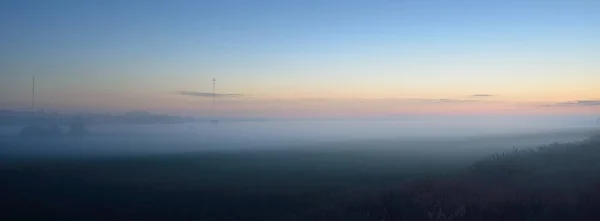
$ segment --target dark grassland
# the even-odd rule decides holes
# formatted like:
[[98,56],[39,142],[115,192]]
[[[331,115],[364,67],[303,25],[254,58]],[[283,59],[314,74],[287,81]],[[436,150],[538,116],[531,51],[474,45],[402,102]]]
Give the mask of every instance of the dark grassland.
[[600,139],[594,137],[582,142],[546,145],[535,149],[516,149],[498,153],[472,163],[472,157],[450,157],[440,153],[376,151],[363,148],[343,149],[206,151],[201,153],[161,154],[133,156],[81,158],[69,157],[3,161],[0,165],[0,220],[262,220],[393,220],[600,220]]

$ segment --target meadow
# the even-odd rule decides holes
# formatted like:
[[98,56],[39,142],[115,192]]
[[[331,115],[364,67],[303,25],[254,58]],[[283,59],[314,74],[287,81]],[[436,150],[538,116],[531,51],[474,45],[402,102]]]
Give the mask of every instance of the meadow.
[[[268,147],[243,148],[235,147],[192,149],[188,146],[198,145],[195,141],[176,142],[172,139],[107,140],[103,138],[24,140],[3,137],[0,167],[2,198],[0,202],[1,220],[362,220],[591,220],[600,216],[595,210],[600,198],[597,188],[600,180],[600,142],[596,139],[583,139],[596,132],[590,130],[564,132],[456,138],[399,140],[369,139],[353,141],[331,141],[292,145],[281,148]],[[44,154],[27,154],[22,148],[55,149]],[[171,151],[136,152],[141,145],[153,150],[163,147]],[[79,149],[102,149],[103,146],[113,152],[73,151]],[[535,146],[546,142],[555,144]]]

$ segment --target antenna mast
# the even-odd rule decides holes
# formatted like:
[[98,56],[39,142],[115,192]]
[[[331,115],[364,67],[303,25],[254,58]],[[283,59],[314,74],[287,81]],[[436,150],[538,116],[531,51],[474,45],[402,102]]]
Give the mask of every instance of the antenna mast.
[[35,76],[33,76],[32,79],[32,99],[31,104],[32,112],[32,116],[35,116]]
[[[213,117],[216,117],[215,112],[215,96],[216,98],[215,87],[216,80],[213,76],[213,81],[212,79],[213,85],[213,91],[212,95],[213,99],[212,112]],[[209,121],[211,122],[209,123],[214,124],[218,124],[218,120],[214,119],[213,119]]]
[[216,97],[215,90],[215,86],[216,80],[213,76],[213,81],[212,79],[213,83],[213,107],[215,103],[215,95]]

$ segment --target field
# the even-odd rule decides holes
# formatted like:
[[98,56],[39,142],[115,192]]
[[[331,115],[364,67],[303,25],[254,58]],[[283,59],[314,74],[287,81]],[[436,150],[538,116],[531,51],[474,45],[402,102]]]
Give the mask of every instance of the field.
[[[2,198],[0,202],[2,220],[260,220],[591,220],[600,216],[594,209],[600,201],[600,142],[593,140],[563,144],[553,144],[535,149],[491,146],[484,149],[475,148],[507,137],[455,141],[413,141],[409,142],[375,141],[332,143],[323,148],[323,144],[301,148],[271,149],[233,149],[187,152],[104,155],[13,157],[4,157],[0,167]],[[431,148],[446,145],[453,148]]]

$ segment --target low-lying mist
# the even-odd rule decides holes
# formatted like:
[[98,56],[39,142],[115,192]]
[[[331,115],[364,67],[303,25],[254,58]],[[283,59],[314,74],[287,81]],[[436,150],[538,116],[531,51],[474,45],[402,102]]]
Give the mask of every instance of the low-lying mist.
[[449,118],[434,117],[404,119],[336,120],[282,120],[260,121],[226,121],[215,124],[204,122],[169,124],[121,125],[116,124],[108,125],[87,125],[88,135],[79,137],[63,136],[38,137],[18,136],[21,126],[0,126],[0,152],[5,156],[24,156],[28,155],[43,156],[63,155],[86,156],[94,155],[168,153],[233,150],[291,150],[362,149],[371,151],[386,150],[400,151],[406,150],[454,152],[463,154],[467,150],[470,157],[474,153],[491,153],[503,148],[528,147],[556,142],[566,142],[582,140],[592,135],[596,127],[589,118],[578,118],[472,117]]
[[[196,220],[349,220],[346,206],[353,209],[356,200],[361,216],[379,211],[377,205],[404,200],[420,209],[413,212],[421,217],[429,212],[431,206],[418,204],[421,196],[396,198],[388,202],[387,194],[381,201],[371,201],[374,197],[402,187],[412,181],[432,176],[445,176],[478,165],[486,166],[490,155],[507,161],[509,175],[513,173],[514,167],[532,161],[521,160],[513,165],[512,155],[503,159],[505,153],[518,153],[544,144],[577,142],[587,139],[599,131],[594,124],[560,120],[504,119],[489,120],[479,118],[471,120],[420,120],[410,119],[348,120],[262,121],[136,125],[87,125],[88,134],[79,136],[63,135],[38,137],[18,136],[21,127],[2,127],[0,138],[0,187],[3,191],[5,204],[0,203],[9,213],[0,215],[8,220],[54,219],[77,220],[95,218],[99,220],[123,219]],[[561,159],[562,155],[554,154],[552,161],[572,165],[570,158]],[[492,177],[509,176],[502,166],[499,172],[482,173]],[[585,146],[585,152],[577,152],[577,156],[592,156],[593,148]],[[393,204],[394,211],[409,211],[401,204]],[[543,168],[549,161],[541,162],[530,167]],[[319,215],[320,219],[312,219],[312,215]],[[388,212],[378,213],[384,218]],[[576,167],[585,169],[594,167]]]

